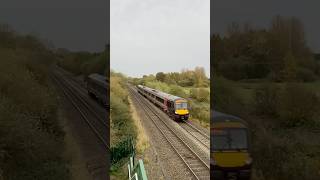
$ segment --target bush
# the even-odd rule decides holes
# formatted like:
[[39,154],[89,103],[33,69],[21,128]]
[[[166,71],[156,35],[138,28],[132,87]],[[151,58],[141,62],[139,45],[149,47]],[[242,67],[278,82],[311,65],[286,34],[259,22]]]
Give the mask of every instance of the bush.
[[195,99],[201,102],[209,102],[210,100],[210,93],[207,89],[203,88],[192,88],[190,91],[190,97]]
[[181,97],[186,98],[187,98],[187,94],[185,92],[183,88],[177,85],[172,85],[170,90],[169,93],[170,94]]
[[212,84],[213,96],[212,103],[213,101],[213,109],[223,112],[227,112],[231,114],[238,114],[238,115],[247,111],[244,106],[242,101],[240,98],[239,94],[237,93],[235,85],[228,80],[225,79],[221,77],[214,77],[214,78],[211,84]]
[[289,127],[293,127],[303,125],[312,125],[316,122],[316,118],[319,114],[320,103],[319,98],[314,92],[301,85],[297,84],[286,84],[282,92],[279,100],[278,113],[280,117],[282,124]]
[[192,118],[195,118],[200,120],[201,121],[208,123],[210,122],[210,114],[209,110],[210,108],[208,104],[204,103],[196,103],[192,101],[189,101],[190,110],[190,114]]
[[[110,128],[112,136],[111,137],[111,145],[113,150],[118,149],[118,148],[123,149],[122,147],[118,147],[118,145],[130,138],[136,139],[136,135],[137,133],[134,127],[135,126],[131,115],[129,104],[128,96],[128,92],[126,88],[126,79],[121,74],[112,72],[110,79],[110,106],[111,110],[110,112],[111,126]],[[125,149],[123,150],[126,152],[121,153],[113,151],[115,153],[110,156],[114,158],[112,163],[115,164],[117,163],[129,155]]]
[[165,83],[157,81],[147,81],[145,84],[145,86],[159,90],[164,92],[169,93],[171,90],[169,85]]
[[106,74],[107,69],[107,65],[109,57],[109,51],[105,51],[100,53],[93,53],[81,52],[73,53],[69,52],[65,53],[57,63],[60,66],[76,75],[84,75],[86,76],[93,73]]
[[279,97],[279,91],[277,86],[270,83],[268,83],[263,85],[262,85],[261,89],[255,91],[255,98],[254,96],[255,102],[255,112],[258,114],[263,115],[276,116],[277,112],[277,105]]
[[42,60],[46,56],[49,60],[54,58],[47,52],[36,52],[18,49],[14,50],[0,48],[0,55],[2,60],[0,63],[0,170],[4,179],[11,179],[15,180],[24,179],[69,179],[70,177],[66,161],[63,157],[64,146],[63,145],[63,137],[64,133],[59,123],[57,112],[58,106],[56,96],[48,80],[49,65],[53,62]]
[[299,80],[303,82],[312,82],[316,80],[317,78],[314,72],[309,69],[303,68],[298,68],[297,73],[298,80]]
[[300,144],[294,139],[287,136],[283,137],[275,136],[276,132],[261,130],[259,132],[257,131],[253,145],[254,147],[252,154],[253,156],[255,169],[258,173],[259,179],[288,179],[292,180],[309,179],[319,179],[317,167],[319,167],[319,158],[315,157],[309,157],[308,152],[311,148],[304,144]]

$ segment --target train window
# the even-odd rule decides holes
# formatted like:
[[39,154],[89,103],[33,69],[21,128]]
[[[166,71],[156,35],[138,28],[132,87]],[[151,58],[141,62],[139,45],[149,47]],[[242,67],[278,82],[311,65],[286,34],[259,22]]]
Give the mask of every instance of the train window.
[[213,150],[243,150],[248,149],[247,138],[247,132],[245,129],[237,128],[232,128],[230,129],[215,129],[213,130],[212,143]]
[[179,102],[177,103],[176,104],[176,109],[187,109],[187,102]]
[[158,97],[156,97],[157,101],[158,101],[162,103],[164,103],[164,100]]
[[230,138],[233,140],[230,145],[231,147],[231,149],[246,149],[247,147],[247,134],[245,130],[241,129],[232,129],[234,130],[230,131]]

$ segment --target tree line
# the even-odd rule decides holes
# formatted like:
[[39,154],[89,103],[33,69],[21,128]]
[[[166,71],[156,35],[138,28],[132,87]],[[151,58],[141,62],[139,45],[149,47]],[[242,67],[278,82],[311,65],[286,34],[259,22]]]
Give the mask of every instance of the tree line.
[[197,88],[204,87],[209,87],[210,82],[208,77],[206,76],[205,71],[203,67],[195,67],[195,69],[194,70],[184,69],[183,68],[181,72],[171,72],[167,73],[161,72],[156,73],[156,75],[151,74],[149,75],[145,75],[144,74],[142,78],[133,78],[133,81],[135,81],[141,84],[146,84],[144,83],[151,80],[155,80],[171,85],[176,85],[184,87],[199,87]]
[[270,28],[260,28],[254,27],[248,23],[241,26],[237,23],[233,23],[228,27],[224,36],[215,33],[211,38],[211,46],[212,68],[215,75],[220,75],[232,80],[255,79],[266,79],[277,82],[292,81],[314,81],[320,76],[320,66],[315,57],[320,57],[314,55],[310,48],[307,46],[304,27],[301,21],[294,17],[287,18],[281,16],[277,16],[272,19]]

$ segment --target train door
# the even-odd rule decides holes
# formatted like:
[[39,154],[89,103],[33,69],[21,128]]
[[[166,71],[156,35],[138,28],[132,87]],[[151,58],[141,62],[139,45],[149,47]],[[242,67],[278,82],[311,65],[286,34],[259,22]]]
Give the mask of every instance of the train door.
[[168,113],[171,118],[174,116],[174,112],[173,103],[172,101],[167,101],[167,103]]
[[168,108],[167,103],[167,99],[164,99],[164,112],[167,112]]

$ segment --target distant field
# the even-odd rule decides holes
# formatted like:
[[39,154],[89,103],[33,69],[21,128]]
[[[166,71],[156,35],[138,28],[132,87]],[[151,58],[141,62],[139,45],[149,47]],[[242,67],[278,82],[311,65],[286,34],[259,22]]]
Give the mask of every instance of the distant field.
[[319,93],[320,87],[320,81],[316,81],[316,82],[309,83],[305,83],[306,87],[308,87],[318,93]]
[[[233,84],[235,85],[236,91],[241,99],[245,104],[251,104],[254,100],[254,94],[255,90],[260,89],[262,88],[263,82],[259,83],[261,82],[234,82]],[[299,83],[299,84],[309,88],[316,93],[320,94],[320,81],[315,81],[317,82]],[[281,87],[282,86],[285,84],[283,83],[274,83]]]

